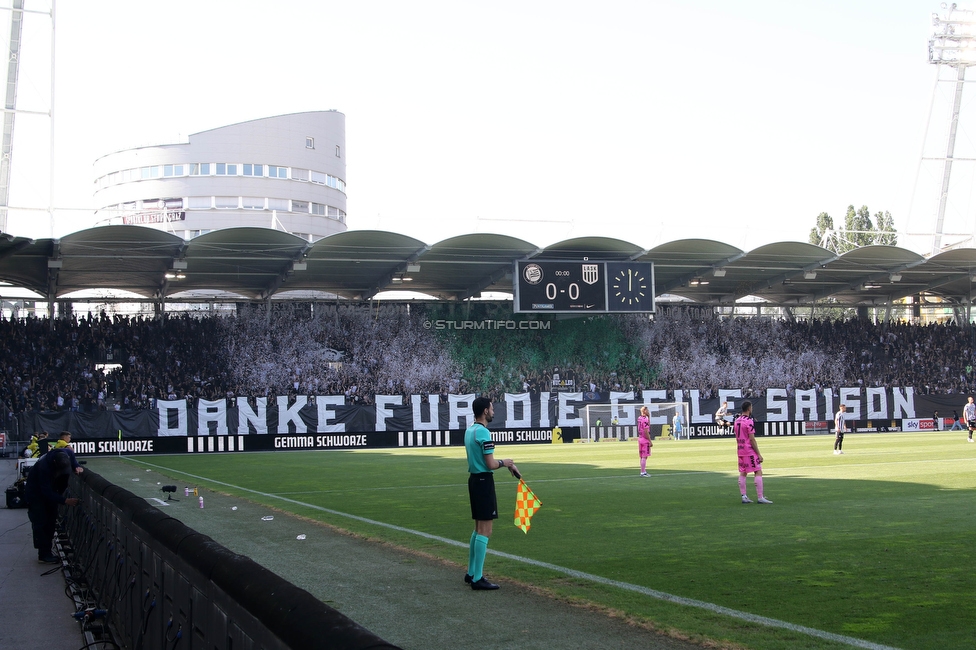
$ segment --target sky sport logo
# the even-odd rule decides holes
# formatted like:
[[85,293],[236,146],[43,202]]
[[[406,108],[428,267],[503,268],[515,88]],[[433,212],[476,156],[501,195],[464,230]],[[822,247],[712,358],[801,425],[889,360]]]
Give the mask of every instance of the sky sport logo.
[[423,324],[424,329],[432,330],[551,330],[551,321],[527,320],[493,320],[487,319],[478,321],[466,320],[425,320]]

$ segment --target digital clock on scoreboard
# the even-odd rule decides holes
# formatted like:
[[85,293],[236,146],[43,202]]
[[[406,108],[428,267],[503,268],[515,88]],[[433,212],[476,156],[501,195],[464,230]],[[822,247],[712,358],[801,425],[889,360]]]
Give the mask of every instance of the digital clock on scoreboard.
[[575,313],[580,312],[606,312],[607,306],[605,264],[601,262],[573,261],[518,261],[516,265],[517,279],[515,283],[515,312]]
[[515,312],[530,313],[565,313],[654,312],[654,283],[653,264],[649,262],[595,262],[575,260],[551,261],[530,260],[516,262],[514,287],[515,291]]

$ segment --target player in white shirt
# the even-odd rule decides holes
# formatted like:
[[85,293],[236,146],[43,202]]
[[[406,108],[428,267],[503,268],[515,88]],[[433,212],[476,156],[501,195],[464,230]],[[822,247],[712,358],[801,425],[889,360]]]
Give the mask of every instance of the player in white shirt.
[[732,423],[727,420],[728,412],[728,402],[724,400],[715,415],[715,420],[717,425],[720,429],[722,433],[727,433],[728,429],[732,427]]
[[968,439],[969,442],[973,442],[973,434],[976,429],[976,403],[974,403],[974,398],[970,396],[967,403],[964,407],[963,412],[963,418],[966,420],[969,434]]
[[847,417],[846,414],[846,404],[841,404],[838,411],[835,415],[834,423],[835,425],[835,432],[834,455],[841,455],[845,452],[842,451],[843,440],[846,427],[845,421]]

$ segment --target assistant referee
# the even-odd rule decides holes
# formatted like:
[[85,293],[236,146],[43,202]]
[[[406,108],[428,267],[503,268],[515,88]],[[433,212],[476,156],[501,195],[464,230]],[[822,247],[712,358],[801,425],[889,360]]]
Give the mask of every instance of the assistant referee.
[[475,590],[494,590],[500,587],[484,578],[483,569],[493,522],[498,516],[498,511],[493,476],[493,470],[505,467],[516,477],[518,470],[512,459],[495,460],[494,455],[494,445],[487,426],[493,419],[493,405],[487,397],[477,397],[472,404],[475,422],[465,430],[465,446],[469,472],[469,496],[475,527],[470,539],[468,568],[464,580]]

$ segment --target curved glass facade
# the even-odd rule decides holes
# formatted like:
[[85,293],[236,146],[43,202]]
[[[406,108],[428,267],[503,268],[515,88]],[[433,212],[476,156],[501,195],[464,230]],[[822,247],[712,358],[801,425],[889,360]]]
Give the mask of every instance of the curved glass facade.
[[99,191],[114,185],[152,179],[191,176],[238,176],[256,178],[288,179],[301,182],[309,182],[330,187],[345,193],[345,181],[324,172],[273,165],[246,163],[188,163],[184,164],[153,165],[121,170],[102,175],[95,182]]
[[346,193],[344,147],[344,116],[333,110],[270,117],[222,127],[191,135],[188,142],[124,150],[104,156],[95,161],[94,195],[98,214],[105,222],[148,225],[163,229],[188,239],[205,232],[238,226],[269,227],[290,232],[312,240],[346,230]]

